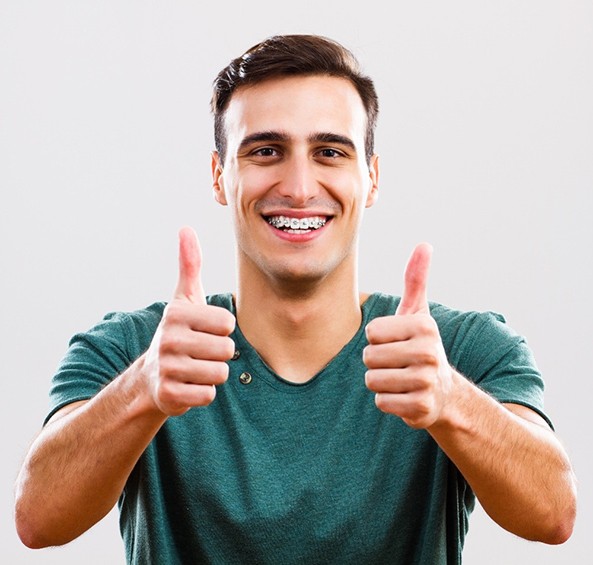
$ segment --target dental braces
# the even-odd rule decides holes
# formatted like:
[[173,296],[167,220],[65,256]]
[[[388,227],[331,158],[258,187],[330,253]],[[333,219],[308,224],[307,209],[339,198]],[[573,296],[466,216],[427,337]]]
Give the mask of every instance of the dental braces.
[[310,229],[318,229],[326,224],[326,219],[318,217],[297,219],[299,218],[290,218],[282,216],[270,217],[267,222],[277,228],[284,228],[305,230]]

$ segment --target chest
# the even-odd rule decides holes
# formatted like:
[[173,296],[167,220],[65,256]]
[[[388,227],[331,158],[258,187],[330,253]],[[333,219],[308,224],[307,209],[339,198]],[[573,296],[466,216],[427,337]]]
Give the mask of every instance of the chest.
[[[228,382],[210,408],[193,411],[166,424],[144,456],[140,481],[149,487],[145,492],[160,492],[159,500],[151,501],[176,529],[190,529],[182,535],[186,541],[199,532],[203,537],[192,542],[201,545],[213,536],[232,553],[235,547],[252,548],[255,563],[293,562],[294,556],[304,552],[303,561],[320,562],[328,555],[356,554],[361,562],[374,562],[370,556],[393,555],[395,544],[404,552],[418,545],[428,522],[434,530],[430,535],[436,544],[445,544],[446,530],[448,462],[426,433],[408,428],[402,421],[376,410],[372,394],[365,389],[362,375],[334,389],[276,389],[268,383],[251,381],[250,385]],[[168,508],[176,508],[175,517],[170,516]],[[190,528],[189,524],[202,524],[204,528]]]

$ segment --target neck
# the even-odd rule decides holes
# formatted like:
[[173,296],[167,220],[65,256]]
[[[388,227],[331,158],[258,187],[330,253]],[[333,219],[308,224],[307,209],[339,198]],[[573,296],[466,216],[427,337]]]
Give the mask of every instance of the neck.
[[322,281],[298,284],[294,281],[272,281],[260,272],[250,273],[240,270],[238,290],[236,297],[237,321],[247,339],[267,364],[284,379],[295,382],[306,382],[330,362],[358,331],[361,321],[361,304],[365,297],[359,295],[355,269],[350,268],[341,273],[335,273]]

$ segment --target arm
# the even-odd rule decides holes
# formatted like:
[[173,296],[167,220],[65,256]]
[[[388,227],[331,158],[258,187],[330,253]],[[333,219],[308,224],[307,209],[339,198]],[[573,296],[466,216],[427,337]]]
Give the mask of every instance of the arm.
[[16,489],[15,519],[19,536],[27,546],[36,548],[66,543],[77,537],[106,515],[117,501],[134,466],[145,449],[168,417],[182,414],[192,407],[207,405],[215,399],[215,386],[225,382],[228,374],[227,362],[234,352],[234,344],[228,336],[233,331],[235,319],[227,310],[206,304],[200,281],[201,262],[196,237],[187,231],[180,234],[180,277],[175,297],[167,307],[148,351],[90,400],[68,405],[55,414],[33,443],[26,457],[17,480]]
[[511,404],[502,405],[462,376],[452,370],[454,385],[447,404],[436,421],[426,429],[458,468],[470,485],[486,512],[503,528],[526,539],[554,544],[563,543],[571,536],[576,510],[576,492],[574,476],[566,453],[554,433],[537,413],[525,407]]
[[527,408],[516,405],[502,405],[449,366],[436,323],[430,316],[426,294],[426,286],[431,250],[426,246],[419,246],[413,254],[406,271],[405,290],[396,315],[373,320],[367,327],[368,346],[364,353],[364,361],[368,368],[366,379],[367,386],[376,393],[376,403],[379,409],[401,417],[410,427],[426,429],[465,477],[488,514],[501,526],[519,536],[548,543],[562,543],[571,535],[576,513],[575,481],[567,455],[555,435],[539,415]]
[[15,515],[19,536],[27,546],[37,548],[67,543],[84,532],[107,514],[115,504],[123,489],[125,482],[139,457],[167,417],[151,406],[144,391],[142,368],[145,360],[141,357],[137,362],[105,388],[91,400],[68,405],[56,413],[34,441],[26,457],[17,480]]

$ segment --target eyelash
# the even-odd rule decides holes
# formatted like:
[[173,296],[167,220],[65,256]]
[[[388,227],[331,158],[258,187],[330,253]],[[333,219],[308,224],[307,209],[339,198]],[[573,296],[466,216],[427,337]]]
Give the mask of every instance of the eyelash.
[[335,149],[331,148],[325,148],[320,150],[320,153],[331,152],[334,154],[330,157],[326,155],[323,156],[330,158],[334,158],[343,156],[343,153]]
[[266,157],[273,156],[268,154],[265,155],[262,153],[267,152],[276,152],[278,151],[274,148],[270,147],[262,147],[252,152],[252,154],[256,156]]

